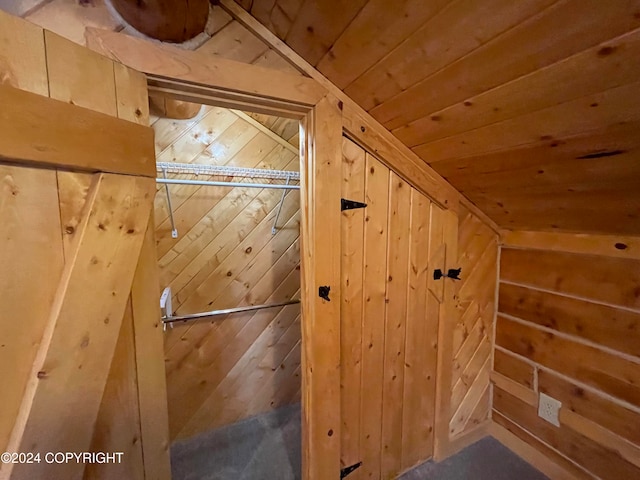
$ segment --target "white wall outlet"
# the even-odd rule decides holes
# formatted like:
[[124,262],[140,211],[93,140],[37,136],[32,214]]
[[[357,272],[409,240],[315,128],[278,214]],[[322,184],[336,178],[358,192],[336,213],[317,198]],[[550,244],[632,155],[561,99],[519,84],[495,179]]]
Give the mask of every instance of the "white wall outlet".
[[558,400],[547,395],[543,393],[539,393],[539,397],[538,416],[550,423],[560,428],[559,415],[559,411],[563,404]]

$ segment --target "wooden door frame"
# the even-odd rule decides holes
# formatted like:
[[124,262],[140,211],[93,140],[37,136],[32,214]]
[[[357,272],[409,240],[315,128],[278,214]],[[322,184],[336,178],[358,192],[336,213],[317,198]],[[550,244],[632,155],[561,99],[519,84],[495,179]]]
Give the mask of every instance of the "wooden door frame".
[[[300,120],[301,219],[302,389],[302,450],[303,478],[307,480],[339,479],[340,473],[340,211],[342,144],[343,125],[342,116],[342,103],[316,82],[309,78],[156,44],[111,32],[87,29],[87,43],[90,48],[147,75],[149,91],[157,95],[187,101],[296,119]],[[321,299],[318,293],[321,286],[330,286],[330,301]]]

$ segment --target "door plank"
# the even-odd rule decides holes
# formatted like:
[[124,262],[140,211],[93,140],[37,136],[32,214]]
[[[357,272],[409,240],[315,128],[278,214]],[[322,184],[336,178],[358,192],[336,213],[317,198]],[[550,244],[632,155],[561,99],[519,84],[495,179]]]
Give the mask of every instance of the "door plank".
[[[9,445],[8,450],[17,452],[86,451],[90,446],[94,426],[118,336],[146,226],[150,214],[155,184],[151,179],[98,174],[89,194],[72,254],[67,260],[50,313]],[[53,466],[44,462],[30,465],[4,464],[0,473],[14,479],[63,477],[80,478],[84,464],[72,463]],[[53,416],[51,412],[69,412]],[[82,390],[82,395],[68,393]],[[90,284],[92,295],[86,294]]]

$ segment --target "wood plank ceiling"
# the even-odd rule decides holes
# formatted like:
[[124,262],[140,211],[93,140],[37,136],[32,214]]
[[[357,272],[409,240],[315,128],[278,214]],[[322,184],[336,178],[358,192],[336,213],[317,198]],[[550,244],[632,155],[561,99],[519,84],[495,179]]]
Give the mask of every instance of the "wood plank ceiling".
[[640,234],[640,223],[640,75],[640,0],[601,1],[597,0],[433,0],[356,0],[344,3],[327,0],[235,0],[240,5],[332,81],[500,225],[510,229],[556,230]]

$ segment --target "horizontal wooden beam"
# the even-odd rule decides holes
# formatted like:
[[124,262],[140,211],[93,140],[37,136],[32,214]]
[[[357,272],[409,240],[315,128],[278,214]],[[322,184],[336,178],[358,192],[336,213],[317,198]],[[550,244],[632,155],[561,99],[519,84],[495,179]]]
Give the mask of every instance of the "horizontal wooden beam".
[[7,86],[0,86],[0,128],[3,140],[0,144],[0,160],[21,164],[40,165],[78,170],[125,174],[156,177],[153,132],[151,128],[115,118],[104,114]]
[[298,111],[304,106],[307,110],[321,100],[328,93],[315,80],[302,76],[230,60],[215,56],[155,43],[118,33],[88,27],[85,34],[88,47],[101,54],[142,72],[209,87],[209,91],[217,90],[219,94],[229,98],[238,92],[245,100],[249,95],[257,105],[268,100],[270,104],[279,103],[285,108],[289,107]]
[[505,231],[501,231],[501,242],[504,247],[526,249],[547,250],[571,253],[616,257],[632,259],[640,259],[640,237],[629,236],[561,233],[528,231]]
[[[588,478],[586,474],[564,457],[547,445],[536,439],[523,429],[495,411],[493,415],[495,419],[491,424],[490,429],[491,436],[517,455],[549,477],[558,480],[576,480]],[[508,428],[496,422],[496,420],[509,426],[514,432],[510,431]],[[528,444],[523,438],[533,443],[533,445]]]

